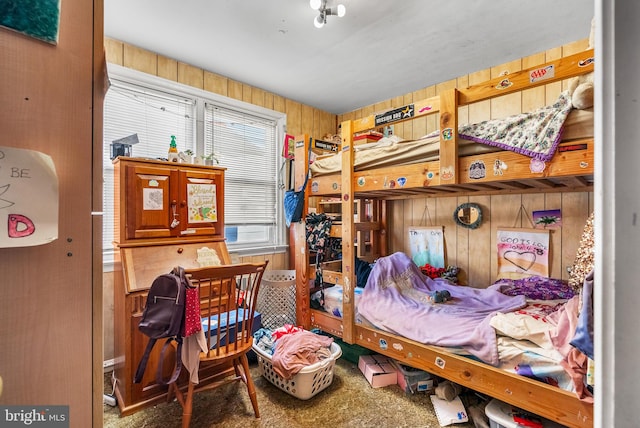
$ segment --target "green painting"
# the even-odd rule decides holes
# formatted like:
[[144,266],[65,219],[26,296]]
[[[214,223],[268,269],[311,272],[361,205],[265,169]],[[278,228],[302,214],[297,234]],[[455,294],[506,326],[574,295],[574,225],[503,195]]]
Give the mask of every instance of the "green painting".
[[5,27],[52,44],[56,44],[58,39],[60,11],[60,0],[0,0],[0,26]]

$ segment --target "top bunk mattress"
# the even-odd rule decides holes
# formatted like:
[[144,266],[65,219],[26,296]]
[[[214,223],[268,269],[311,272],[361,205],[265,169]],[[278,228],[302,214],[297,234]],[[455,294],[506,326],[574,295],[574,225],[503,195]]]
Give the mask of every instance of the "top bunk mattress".
[[[417,140],[402,140],[395,136],[384,138],[375,143],[359,145],[354,147],[354,171],[360,171],[390,166],[397,166],[439,160],[440,137],[437,131]],[[562,126],[561,141],[569,141],[593,136],[593,109],[584,110],[570,109]],[[341,172],[342,160],[341,152],[330,155],[317,157],[310,165],[310,169],[313,176],[318,176],[337,173]],[[503,150],[503,148],[481,143],[460,137],[458,141],[458,156],[465,156],[488,153]]]

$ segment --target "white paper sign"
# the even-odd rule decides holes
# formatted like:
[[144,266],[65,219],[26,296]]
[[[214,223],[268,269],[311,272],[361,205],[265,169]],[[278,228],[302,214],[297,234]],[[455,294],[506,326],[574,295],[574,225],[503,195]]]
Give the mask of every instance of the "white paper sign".
[[549,230],[503,228],[499,228],[497,232],[498,266],[498,278],[505,279],[519,279],[527,277],[536,276],[549,277]]
[[444,243],[443,226],[437,226],[435,227],[410,227],[408,230],[408,235],[409,254],[414,262],[418,267],[422,267],[428,264],[436,268],[445,268],[444,251]]
[[25,247],[45,244],[58,239],[58,207],[59,201],[58,180],[54,164],[50,156],[43,153],[31,150],[0,146],[0,248]]

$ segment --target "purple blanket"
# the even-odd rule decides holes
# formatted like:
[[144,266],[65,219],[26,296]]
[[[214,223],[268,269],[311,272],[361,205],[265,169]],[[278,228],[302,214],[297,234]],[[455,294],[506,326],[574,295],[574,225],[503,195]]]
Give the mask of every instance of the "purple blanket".
[[[358,305],[358,312],[378,328],[422,343],[450,347],[462,347],[486,363],[496,366],[499,362],[495,332],[489,323],[491,316],[496,312],[510,312],[524,307],[526,303],[524,296],[508,296],[493,290],[458,286],[441,279],[434,280],[424,275],[406,254],[399,252],[389,256],[378,259],[371,272]],[[448,290],[452,297],[444,303],[431,303],[431,292]]]

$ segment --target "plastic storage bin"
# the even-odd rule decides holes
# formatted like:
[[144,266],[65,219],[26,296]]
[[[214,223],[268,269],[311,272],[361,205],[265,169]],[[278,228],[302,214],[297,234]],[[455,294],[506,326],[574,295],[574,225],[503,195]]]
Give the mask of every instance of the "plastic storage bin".
[[296,274],[295,270],[267,270],[263,275],[258,297],[256,310],[262,314],[262,326],[269,329],[274,330],[281,327],[286,324],[296,325]]
[[[519,428],[525,425],[519,424],[514,418],[514,416],[525,416],[532,420],[540,423],[543,428],[563,428],[564,426],[554,422],[517,408],[496,399],[492,399],[485,407],[485,414],[489,419],[491,428]],[[526,426],[536,426],[531,423]]]
[[334,342],[331,345],[331,357],[317,362],[304,368],[289,380],[282,378],[273,368],[271,356],[254,344],[253,349],[257,355],[259,367],[262,376],[274,385],[283,391],[301,400],[306,400],[311,398],[329,386],[333,381],[335,361],[341,356],[342,352],[339,345]]
[[431,375],[427,372],[407,366],[395,360],[393,362],[397,369],[397,383],[405,392],[413,394],[417,392],[429,392],[434,390],[434,380]]

